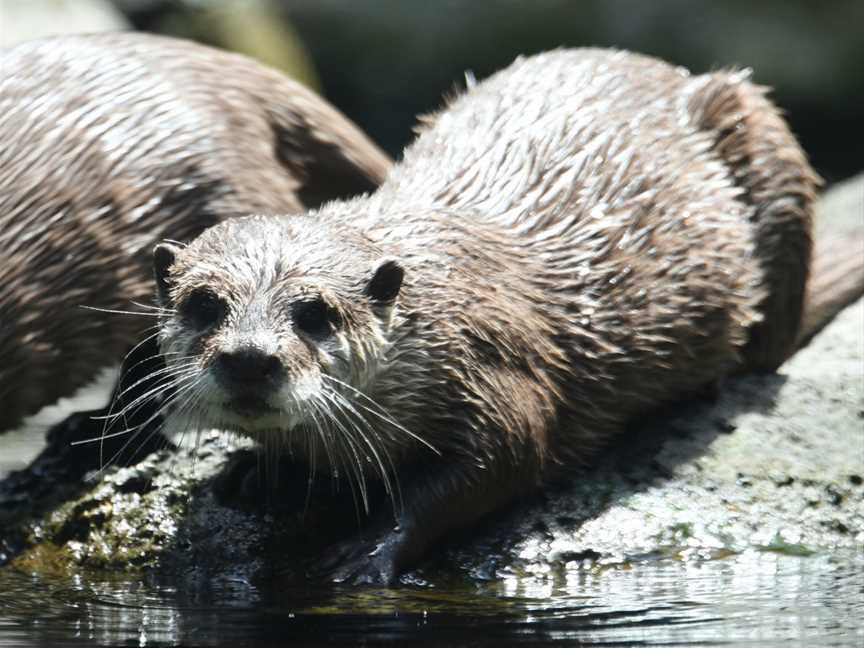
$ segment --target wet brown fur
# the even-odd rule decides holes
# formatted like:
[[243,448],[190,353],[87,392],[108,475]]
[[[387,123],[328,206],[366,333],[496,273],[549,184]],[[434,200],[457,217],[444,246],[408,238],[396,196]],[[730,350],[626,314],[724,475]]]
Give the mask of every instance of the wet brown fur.
[[254,210],[282,213],[315,206],[325,200],[374,189],[390,167],[388,158],[343,116],[308,89],[247,58],[180,40],[137,34],[114,34],[57,38],[20,45],[0,53],[0,317],[0,431],[84,384],[102,367],[117,362],[152,320],[83,310],[81,306],[134,311],[133,301],[148,302],[152,290],[150,256],[154,243],[165,238],[186,241],[224,218]]
[[[319,345],[296,331],[286,313],[297,290],[325,294],[334,306],[355,314],[360,324],[345,324],[339,333],[349,341],[349,363],[366,395],[437,452],[404,435],[398,445],[384,423],[369,427],[378,449],[394,456],[402,500],[397,529],[385,512],[372,519],[366,542],[354,541],[331,551],[330,576],[339,579],[386,581],[417,559],[438,537],[531,490],[560,467],[591,460],[592,452],[640,414],[704,388],[732,372],[774,369],[794,350],[810,256],[811,211],[818,180],[773,104],[739,71],[696,76],[657,60],[624,52],[587,49],[551,52],[522,60],[474,87],[433,117],[379,190],[370,197],[327,205],[318,213],[281,220],[259,216],[213,227],[177,255],[172,268],[163,267],[166,306],[176,306],[198,286],[224,292],[231,313],[221,326],[227,331],[254,309],[254,323],[279,341],[274,351],[288,364],[299,358],[290,349],[303,348],[301,367],[316,374],[332,370],[317,357]],[[362,290],[379,258],[398,258],[406,277],[393,309],[377,319]],[[202,348],[196,371],[206,376],[209,359],[220,352],[220,332],[192,335],[177,317],[166,317],[161,335],[164,350],[189,350],[194,339]],[[285,447],[299,442],[299,430],[259,431]],[[353,461],[347,449],[340,461]]]

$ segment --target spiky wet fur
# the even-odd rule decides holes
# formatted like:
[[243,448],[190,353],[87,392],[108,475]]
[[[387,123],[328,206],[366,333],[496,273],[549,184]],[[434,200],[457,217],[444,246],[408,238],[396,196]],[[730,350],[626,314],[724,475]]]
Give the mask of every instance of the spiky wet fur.
[[[741,72],[696,76],[653,59],[622,52],[574,49],[525,58],[468,91],[432,119],[376,194],[287,219],[255,217],[215,226],[180,253],[170,272],[172,304],[197,284],[222,293],[240,318],[265,295],[273,295],[261,323],[295,373],[316,372],[322,393],[332,372],[352,388],[339,393],[355,406],[367,399],[400,426],[363,422],[368,452],[331,424],[334,469],[365,475],[365,466],[380,466],[371,449],[385,456],[405,496],[393,560],[397,571],[448,529],[466,523],[533,487],[557,467],[583,461],[635,416],[700,389],[735,370],[775,368],[791,350],[799,320],[810,249],[810,212],[817,179],[775,109]],[[325,362],[328,350],[299,337],[283,314],[293,292],[326,289],[348,316],[342,333],[345,364]],[[371,268],[380,257],[394,257],[405,268],[405,282],[391,313],[375,314],[361,292]],[[197,358],[198,381],[203,381],[221,333],[195,338],[176,317],[164,319],[161,337],[164,350]],[[316,437],[304,429],[320,425],[323,413],[311,406],[298,428],[239,430],[280,446]],[[226,423],[215,409],[203,412],[208,424]],[[766,344],[751,344],[757,326]],[[397,538],[382,522],[381,538]]]

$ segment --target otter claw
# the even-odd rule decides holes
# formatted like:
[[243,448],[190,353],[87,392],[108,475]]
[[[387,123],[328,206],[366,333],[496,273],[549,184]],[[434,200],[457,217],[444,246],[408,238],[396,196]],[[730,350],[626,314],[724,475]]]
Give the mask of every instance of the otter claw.
[[326,550],[326,554],[307,569],[307,576],[316,580],[327,580],[334,583],[354,585],[389,585],[395,581],[397,573],[394,546],[386,541],[372,542],[359,538],[332,546]]

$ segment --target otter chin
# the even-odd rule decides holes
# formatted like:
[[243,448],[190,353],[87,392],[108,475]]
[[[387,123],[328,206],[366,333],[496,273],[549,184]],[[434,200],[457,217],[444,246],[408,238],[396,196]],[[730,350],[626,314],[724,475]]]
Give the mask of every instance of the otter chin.
[[160,306],[159,343],[168,367],[163,381],[175,390],[168,407],[204,425],[230,428],[278,451],[305,450],[307,461],[358,482],[383,480],[395,506],[371,507],[358,537],[324,551],[317,573],[335,581],[390,582],[424,556],[446,533],[462,528],[576,466],[583,466],[632,420],[743,371],[772,371],[795,349],[810,258],[812,206],[818,179],[774,105],[740,72],[695,76],[655,59],[624,52],[591,49],[558,51],[523,59],[473,87],[433,118],[373,194],[329,203],[306,215],[252,216],[218,223],[185,247],[164,242],[155,249],[154,261]]

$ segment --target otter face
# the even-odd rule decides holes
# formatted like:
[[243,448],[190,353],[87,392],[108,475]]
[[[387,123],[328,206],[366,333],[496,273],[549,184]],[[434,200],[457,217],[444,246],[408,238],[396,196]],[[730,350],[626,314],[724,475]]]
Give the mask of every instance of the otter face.
[[387,335],[404,274],[400,264],[384,256],[357,232],[330,226],[310,217],[254,217],[228,221],[209,229],[185,249],[167,242],[154,249],[155,274],[162,311],[158,339],[167,364],[166,379],[175,389],[170,412],[194,425],[231,430],[281,447],[306,444],[325,427],[344,426],[377,373],[388,345]]

